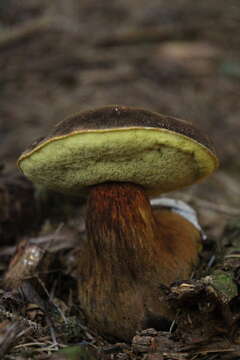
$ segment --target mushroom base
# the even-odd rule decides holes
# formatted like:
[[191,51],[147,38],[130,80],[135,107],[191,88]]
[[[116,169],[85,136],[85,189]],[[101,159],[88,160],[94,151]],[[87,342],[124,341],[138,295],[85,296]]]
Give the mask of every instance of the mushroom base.
[[80,260],[78,269],[79,279],[79,296],[82,307],[87,317],[90,326],[102,334],[124,340],[130,340],[136,331],[148,327],[161,327],[164,323],[163,318],[171,319],[174,313],[168,306],[160,285],[168,285],[175,281],[188,278],[192,271],[193,265],[197,263],[200,244],[200,235],[193,225],[176,213],[162,209],[153,211],[142,187],[129,183],[105,183],[91,187],[88,203],[86,224],[88,241],[84,255]]

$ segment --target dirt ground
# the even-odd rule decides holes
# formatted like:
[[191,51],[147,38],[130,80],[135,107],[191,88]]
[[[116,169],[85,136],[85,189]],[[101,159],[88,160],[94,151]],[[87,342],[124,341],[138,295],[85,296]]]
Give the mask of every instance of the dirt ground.
[[16,159],[23,150],[33,139],[46,133],[48,128],[68,115],[82,110],[108,104],[139,106],[189,120],[198,125],[213,139],[221,161],[220,171],[204,187],[190,190],[212,198],[216,203],[238,205],[239,199],[238,185],[240,164],[239,155],[239,94],[240,90],[239,35],[239,25],[240,11],[238,0],[212,0],[208,2],[194,2],[186,0],[176,0],[169,2],[162,0],[138,1],[81,1],[69,0],[67,3],[61,0],[45,1],[29,0],[25,2],[12,1],[1,1],[0,16],[1,33],[0,42],[0,86],[1,104],[0,111],[1,161],[9,168],[15,168]]
[[[45,134],[52,125],[69,115],[83,110],[109,104],[136,106],[189,120],[198,126],[212,138],[220,159],[220,169],[206,182],[171,195],[188,201],[197,207],[202,224],[210,237],[216,240],[222,235],[226,224],[240,217],[240,140],[240,5],[239,0],[218,0],[202,1],[180,0],[111,0],[54,0],[50,1],[44,0],[1,0],[0,6],[0,163],[6,173],[16,171],[16,160],[21,153],[35,138]],[[160,356],[145,359],[166,359]]]

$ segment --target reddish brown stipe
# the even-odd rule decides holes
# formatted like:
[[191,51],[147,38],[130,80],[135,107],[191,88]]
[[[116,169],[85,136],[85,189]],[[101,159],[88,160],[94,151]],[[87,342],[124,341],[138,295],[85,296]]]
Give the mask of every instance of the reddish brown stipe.
[[145,324],[149,324],[149,319],[171,318],[172,314],[165,301],[159,299],[163,295],[160,289],[161,284],[168,285],[174,281],[189,277],[193,266],[197,261],[198,257],[200,235],[193,225],[179,215],[166,210],[157,210],[154,214],[142,187],[129,183],[106,183],[91,187],[87,209],[87,223],[88,245],[87,251],[79,266],[79,288],[81,301],[91,325],[101,333],[128,340],[135,334],[136,330],[143,328]]

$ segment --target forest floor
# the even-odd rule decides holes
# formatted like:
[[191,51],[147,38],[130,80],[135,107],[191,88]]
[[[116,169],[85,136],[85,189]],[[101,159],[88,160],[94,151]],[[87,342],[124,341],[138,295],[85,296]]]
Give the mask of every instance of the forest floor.
[[[1,238],[0,259],[1,280],[0,323],[0,357],[8,360],[45,359],[138,359],[151,360],[174,359],[178,360],[193,359],[240,359],[239,297],[240,203],[240,144],[239,140],[240,126],[240,9],[239,0],[215,0],[207,1],[175,0],[167,2],[163,0],[112,0],[91,1],[61,0],[29,0],[24,2],[2,0],[0,4],[0,144],[1,187],[0,234]],[[149,329],[136,335],[131,344],[113,343],[88,328],[77,301],[74,263],[76,248],[82,247],[85,236],[84,213],[84,199],[74,200],[55,194],[37,192],[32,185],[22,178],[16,168],[16,161],[22,151],[36,138],[45,134],[50,127],[70,114],[108,104],[135,106],[186,119],[198,126],[213,139],[221,164],[220,169],[206,182],[170,195],[174,198],[185,200],[197,210],[200,222],[207,236],[201,257],[201,262],[192,279],[169,289],[169,302],[178,309],[175,322],[168,333]]]

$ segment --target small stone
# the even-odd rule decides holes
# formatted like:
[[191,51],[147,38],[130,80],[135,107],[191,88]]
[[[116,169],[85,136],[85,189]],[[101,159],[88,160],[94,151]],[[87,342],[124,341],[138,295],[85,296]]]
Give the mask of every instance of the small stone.
[[147,328],[149,329],[145,329],[140,332],[138,332],[138,335],[149,336],[156,336],[158,335],[158,331],[153,328]]

